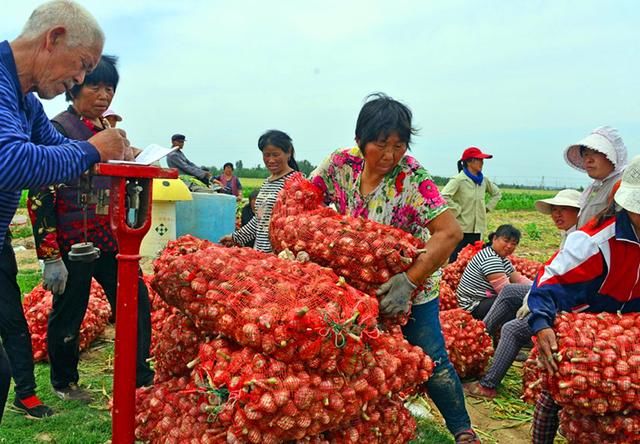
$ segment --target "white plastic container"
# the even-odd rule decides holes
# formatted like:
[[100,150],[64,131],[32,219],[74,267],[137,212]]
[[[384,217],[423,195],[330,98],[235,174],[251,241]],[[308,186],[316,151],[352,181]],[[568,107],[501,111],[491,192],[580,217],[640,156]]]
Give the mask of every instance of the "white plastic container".
[[179,179],[154,179],[153,183],[152,208],[152,223],[149,231],[141,243],[140,254],[146,257],[155,257],[160,251],[164,249],[168,242],[176,239],[176,201],[192,200],[191,194],[185,184]]

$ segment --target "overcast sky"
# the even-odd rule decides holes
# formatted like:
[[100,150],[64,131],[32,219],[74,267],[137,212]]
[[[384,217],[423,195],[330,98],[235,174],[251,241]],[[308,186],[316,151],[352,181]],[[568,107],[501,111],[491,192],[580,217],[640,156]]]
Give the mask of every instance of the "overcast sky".
[[[270,128],[282,129],[292,136],[298,157],[316,164],[334,149],[353,144],[355,121],[365,95],[380,90],[409,105],[420,133],[413,143],[412,153],[431,173],[448,177],[456,172],[455,164],[464,148],[473,144],[496,156],[485,163],[485,174],[502,182],[539,183],[543,175],[547,184],[564,181],[570,186],[585,182],[584,175],[570,168],[562,158],[563,149],[603,123],[618,128],[632,156],[640,153],[640,4],[636,1],[478,1],[426,0],[360,1],[338,0],[306,1],[204,1],[91,0],[81,1],[97,18],[107,34],[105,53],[119,55],[120,83],[112,107],[125,118],[121,125],[137,147],[155,143],[169,145],[170,135],[178,131],[188,136],[184,152],[196,163],[221,166],[224,162],[242,160],[247,167],[263,163],[256,142],[261,133]],[[3,3],[2,39],[13,40],[38,1],[24,0]],[[66,107],[60,97],[44,105],[50,117]]]

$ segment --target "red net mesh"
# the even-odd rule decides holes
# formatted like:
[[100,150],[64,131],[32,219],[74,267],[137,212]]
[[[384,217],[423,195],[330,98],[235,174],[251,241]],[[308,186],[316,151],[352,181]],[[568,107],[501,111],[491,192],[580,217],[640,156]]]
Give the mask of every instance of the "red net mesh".
[[442,282],[444,282],[455,292],[464,271],[470,260],[474,257],[476,253],[480,251],[484,245],[482,241],[478,241],[464,247],[459,253],[455,262],[449,264],[443,268],[442,278]]
[[270,232],[272,247],[278,252],[287,249],[295,254],[306,252],[312,261],[332,269],[339,275],[345,277],[350,284],[363,291],[370,292],[376,289],[393,275],[407,270],[424,245],[422,241],[402,230],[362,218],[340,215],[334,210],[324,206],[322,192],[300,174],[288,180],[278,197],[271,219]]
[[155,383],[154,386],[138,389],[136,393],[136,424],[135,435],[138,440],[153,443],[174,444],[191,442],[217,444],[227,444],[225,427],[214,413],[212,406],[218,405],[222,402],[215,393],[202,393],[196,390],[192,382],[186,376]]
[[153,336],[155,340],[150,352],[154,359],[155,382],[164,381],[173,377],[188,375],[190,371],[188,364],[197,356],[199,347],[205,335],[197,329],[190,319],[177,310],[175,312],[167,316]]
[[630,444],[640,442],[640,413],[634,412],[626,414],[609,414],[602,416],[585,416],[579,411],[570,407],[565,407],[560,412],[560,428],[563,435],[570,443],[585,444]]
[[447,281],[441,280],[440,284],[439,295],[439,305],[440,311],[444,311],[459,308],[457,301],[456,291],[453,289]]
[[[544,386],[544,379],[541,374],[543,367],[539,360],[539,356],[538,349],[534,346],[523,366],[523,392],[522,399],[527,403],[535,405],[538,397]],[[534,336],[534,344],[536,342]]]
[[440,321],[447,351],[450,359],[456,371],[461,378],[475,377],[483,374],[493,353],[492,341],[485,329],[485,324],[481,321],[474,319],[470,313],[459,308],[440,312]]
[[297,343],[313,338],[313,348],[329,347],[336,351],[335,344],[355,343],[354,347],[362,347],[361,336],[376,331],[377,301],[344,283],[330,270],[311,263],[302,263],[285,260],[247,248],[225,248],[214,246],[197,252],[173,257],[173,261],[165,262],[164,253],[156,263],[156,273],[152,286],[167,302],[177,307],[193,320],[197,328],[208,331],[221,332],[243,346],[249,346],[287,362],[308,355],[308,360],[317,359],[317,351],[298,350]]
[[308,368],[303,361],[285,363],[254,351],[248,347],[236,349],[230,344],[208,343],[202,345],[193,375],[197,386],[206,390],[227,388],[229,396],[223,416],[229,420],[228,433],[237,438],[242,437],[249,429],[260,438],[259,442],[300,439],[345,425],[350,425],[365,413],[368,406],[374,406],[396,393],[411,389],[428,378],[433,365],[419,348],[410,346],[398,332],[381,335],[370,343],[366,354],[355,359],[354,368],[347,374],[337,369],[331,372]]
[[340,429],[329,431],[316,437],[311,443],[342,444],[357,444],[361,443],[384,444],[406,443],[415,437],[416,421],[408,410],[404,407],[403,402],[397,395],[376,404],[366,406],[359,420],[354,421],[349,425]]
[[[53,295],[39,284],[23,298],[23,308],[31,336],[34,362],[48,360],[47,335],[47,327],[49,312],[51,311]],[[80,351],[85,350],[105,329],[108,323],[111,311],[105,292],[96,281],[92,280],[88,305],[86,312],[80,327]]]
[[[289,261],[249,249],[221,248],[187,237],[169,245],[168,249],[155,263],[153,285],[161,297],[177,308],[169,317],[182,313],[189,317],[203,334],[223,333],[225,338],[194,337],[192,344],[199,343],[198,355],[188,366],[189,382],[178,384],[176,378],[167,379],[167,387],[175,386],[170,392],[187,391],[191,396],[186,403],[174,397],[172,403],[182,402],[180,411],[163,406],[170,418],[164,426],[182,429],[182,414],[199,404],[198,412],[208,411],[213,437],[222,429],[226,442],[277,443],[289,440],[343,443],[357,435],[370,442],[406,442],[416,427],[397,397],[414,392],[431,374],[434,365],[419,347],[410,345],[404,338],[399,327],[383,332],[376,327],[377,300],[349,286],[330,270],[314,264]],[[150,435],[159,427],[157,414],[145,415],[143,409],[150,408],[149,402],[138,405],[138,437],[155,442],[168,434]],[[158,329],[158,343],[166,342],[176,328]],[[195,395],[208,397],[205,404]],[[383,418],[396,418],[395,422],[385,422]],[[361,422],[366,415],[373,422]],[[184,369],[184,359],[178,367]]]
[[640,410],[640,314],[634,313],[620,315],[613,313],[560,313],[553,328],[557,337],[558,348],[557,357],[558,372],[551,376],[541,369],[540,374],[554,399],[559,405],[568,406],[585,415],[597,415]]

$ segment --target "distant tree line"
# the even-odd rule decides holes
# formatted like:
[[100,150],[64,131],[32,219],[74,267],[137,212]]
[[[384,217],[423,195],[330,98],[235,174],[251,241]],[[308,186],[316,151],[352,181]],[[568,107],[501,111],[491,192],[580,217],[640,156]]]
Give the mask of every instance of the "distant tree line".
[[[234,175],[238,177],[251,178],[267,178],[270,174],[268,170],[261,164],[251,168],[244,167],[242,160],[235,161]],[[559,189],[566,188],[565,186],[533,185],[534,184],[525,185],[519,184],[497,183],[498,187],[502,188],[535,190],[536,189]],[[299,160],[298,163],[300,170],[306,177],[317,167],[306,160]],[[440,188],[444,187],[450,178],[441,176],[433,175],[432,179]],[[214,176],[222,174],[222,169],[215,166],[209,167],[202,167],[210,170]],[[576,187],[579,191],[583,191],[583,187]]]
[[[234,175],[238,177],[251,178],[267,178],[270,174],[268,170],[262,165],[258,165],[250,168],[244,167],[242,160],[235,161]],[[306,176],[307,176],[317,167],[306,160],[297,160],[300,171]],[[212,167],[203,166],[203,168],[208,169],[215,176],[222,174],[222,167],[210,166]]]

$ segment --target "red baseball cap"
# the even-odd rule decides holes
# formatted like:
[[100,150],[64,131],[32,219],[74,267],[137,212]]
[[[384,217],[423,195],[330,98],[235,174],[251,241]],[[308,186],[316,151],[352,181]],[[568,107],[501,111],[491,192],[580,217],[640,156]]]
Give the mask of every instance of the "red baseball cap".
[[484,153],[477,147],[472,146],[472,147],[465,149],[462,155],[461,160],[467,160],[475,158],[478,159],[483,159],[492,158],[493,156],[489,154]]

